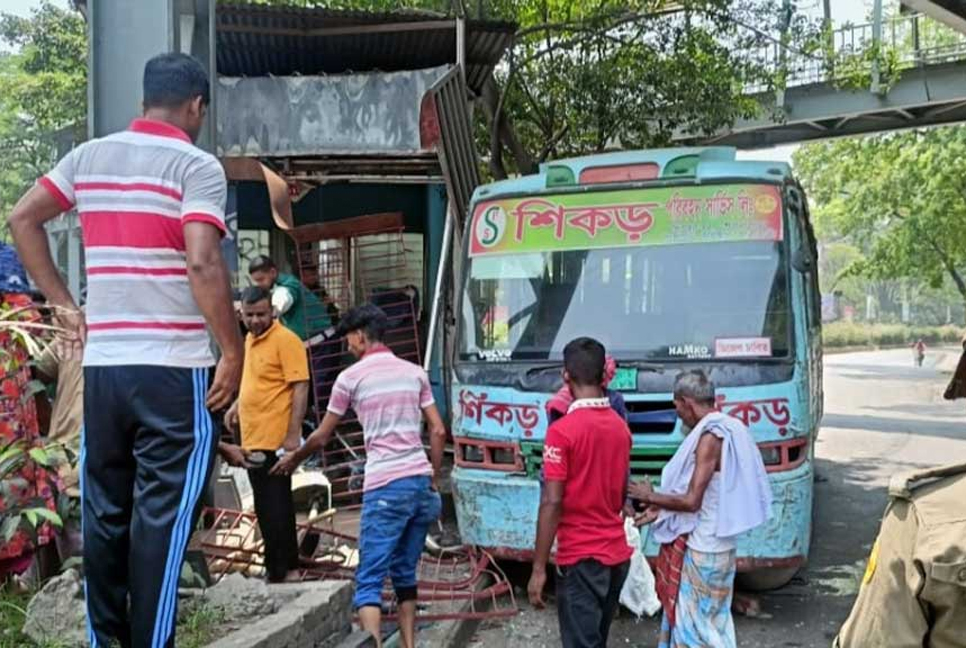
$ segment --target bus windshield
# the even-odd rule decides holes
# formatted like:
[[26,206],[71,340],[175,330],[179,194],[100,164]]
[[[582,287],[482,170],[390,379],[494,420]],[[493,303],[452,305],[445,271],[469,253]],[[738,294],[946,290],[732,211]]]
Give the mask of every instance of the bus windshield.
[[601,341],[615,359],[668,361],[710,358],[734,360],[790,357],[792,350],[791,319],[786,255],[783,241],[729,241],[672,245],[523,252],[470,258],[462,302],[462,324],[459,348],[462,361],[560,360],[567,341],[579,336],[592,336]]

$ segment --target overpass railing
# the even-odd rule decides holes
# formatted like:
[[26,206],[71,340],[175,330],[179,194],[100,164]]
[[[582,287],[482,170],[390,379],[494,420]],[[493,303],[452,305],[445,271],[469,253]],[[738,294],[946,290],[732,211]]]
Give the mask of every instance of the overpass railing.
[[[821,47],[809,52],[794,49],[778,42],[762,47],[754,58],[756,63],[768,70],[774,70],[777,78],[784,76],[784,87],[789,88],[824,83],[855,86],[859,79],[868,79],[867,87],[875,91],[887,89],[889,81],[905,70],[966,60],[966,36],[920,14],[911,14],[883,20],[881,24],[871,23],[844,26],[827,33]],[[749,94],[764,92],[769,89],[768,84],[761,82],[747,85],[746,90]]]

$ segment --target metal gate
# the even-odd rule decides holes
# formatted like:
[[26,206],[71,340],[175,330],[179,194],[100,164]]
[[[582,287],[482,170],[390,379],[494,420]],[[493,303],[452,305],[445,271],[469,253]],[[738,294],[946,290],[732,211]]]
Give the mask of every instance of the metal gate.
[[[354,362],[337,330],[338,314],[357,304],[371,302],[383,309],[390,319],[384,342],[397,356],[418,364],[422,357],[417,301],[422,280],[410,266],[406,258],[415,252],[406,248],[402,213],[390,213],[359,217],[338,222],[294,228],[288,232],[296,244],[299,275],[303,284],[322,307],[306,308],[306,329],[311,333],[307,343],[311,370],[313,402],[317,424],[324,415],[338,374]],[[321,452],[321,464],[332,486],[334,503],[342,508],[358,506],[362,490],[365,456],[363,433],[354,412],[349,411],[343,418],[330,445]]]

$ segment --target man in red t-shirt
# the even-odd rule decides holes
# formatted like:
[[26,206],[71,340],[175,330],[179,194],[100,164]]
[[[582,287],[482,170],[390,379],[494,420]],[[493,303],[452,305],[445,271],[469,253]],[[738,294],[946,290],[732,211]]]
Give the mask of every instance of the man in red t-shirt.
[[602,387],[605,359],[604,346],[594,339],[583,337],[571,341],[564,349],[564,380],[575,398],[566,416],[553,423],[548,430],[544,453],[545,482],[541,497],[533,571],[528,588],[530,601],[537,608],[543,608],[542,594],[546,580],[546,568],[555,534],[557,538],[556,566],[557,606],[562,643],[565,648],[596,648],[606,646],[610,625],[617,608],[620,592],[627,574],[632,550],[626,541],[622,516],[632,440],[627,423],[612,409]]

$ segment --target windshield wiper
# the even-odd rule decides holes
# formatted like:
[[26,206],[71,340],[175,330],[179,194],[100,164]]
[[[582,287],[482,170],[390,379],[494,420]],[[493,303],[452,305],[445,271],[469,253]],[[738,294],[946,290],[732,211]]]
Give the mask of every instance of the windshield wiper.
[[526,377],[531,377],[538,374],[544,373],[548,373],[552,371],[559,373],[563,370],[563,364],[554,364],[552,365],[545,365],[532,367],[525,372]]
[[[665,372],[665,366],[661,364],[642,361],[618,361],[617,368],[633,368],[641,371],[662,374]],[[532,367],[525,372],[526,377],[531,377],[538,374],[551,372],[552,371],[560,372],[563,368],[563,364],[555,364],[551,365],[544,365]]]

